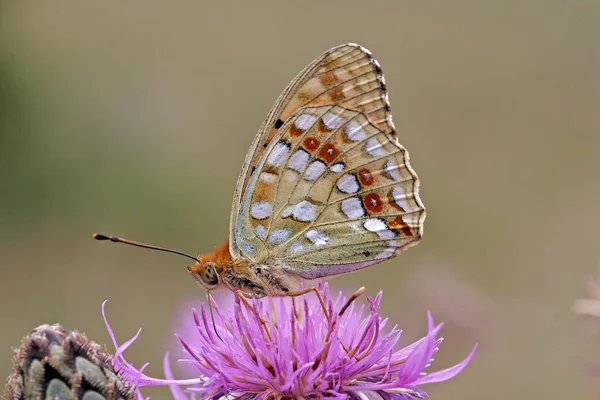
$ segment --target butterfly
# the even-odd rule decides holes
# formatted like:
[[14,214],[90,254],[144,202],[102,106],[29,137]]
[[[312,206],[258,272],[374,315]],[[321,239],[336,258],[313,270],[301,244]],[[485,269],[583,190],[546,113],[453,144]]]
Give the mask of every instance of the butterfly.
[[[208,291],[222,285],[239,292],[246,297],[294,296],[306,293],[315,288],[302,288],[303,281],[343,274],[371,266],[396,256],[399,252],[418,243],[423,234],[425,209],[419,195],[419,179],[410,165],[408,151],[397,142],[397,135],[392,119],[386,86],[381,67],[368,50],[356,44],[349,43],[331,49],[315,60],[296,76],[280,96],[263,123],[246,157],[236,186],[230,219],[229,240],[210,253],[200,256],[187,270]],[[95,238],[139,244],[118,238],[95,234]]]
[[299,289],[303,279],[316,279],[355,271],[394,257],[400,251],[417,243],[422,238],[425,209],[419,197],[419,179],[410,165],[407,151],[399,144],[392,119],[385,81],[379,64],[367,49],[355,44],[345,44],[327,51],[297,75],[283,92],[269,113],[250,148],[239,176],[231,210],[229,240],[212,253],[204,255],[188,270],[208,290],[223,285],[252,297],[291,295],[306,291]]

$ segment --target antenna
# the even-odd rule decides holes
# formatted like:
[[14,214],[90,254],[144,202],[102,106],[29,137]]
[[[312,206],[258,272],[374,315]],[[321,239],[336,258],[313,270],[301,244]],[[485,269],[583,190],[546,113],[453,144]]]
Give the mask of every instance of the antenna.
[[[138,247],[161,251],[180,255],[191,259],[199,263],[201,262],[196,258],[192,256],[182,252],[175,250],[157,246],[149,245],[142,243],[122,238],[115,236],[109,236],[97,233],[94,233],[93,236],[94,239],[102,241],[109,241],[117,243],[122,243]],[[210,313],[214,331],[217,337],[222,341],[223,341],[217,330],[213,311],[211,295],[209,290],[206,290]],[[193,275],[196,280],[200,279]],[[191,269],[189,266],[188,269],[191,273]]]
[[157,246],[149,245],[115,236],[108,236],[97,233],[93,233],[93,238],[97,240],[104,241],[108,240],[112,242],[128,244],[133,246],[155,250],[176,254],[189,258],[199,263],[201,262],[197,258],[185,253],[175,250]]

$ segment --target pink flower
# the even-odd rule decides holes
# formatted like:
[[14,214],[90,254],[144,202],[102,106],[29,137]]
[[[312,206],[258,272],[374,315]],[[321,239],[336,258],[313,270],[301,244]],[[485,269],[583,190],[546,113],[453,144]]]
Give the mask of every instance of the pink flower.
[[388,320],[380,317],[378,310],[382,295],[381,291],[374,299],[367,297],[369,307],[357,307],[353,301],[346,310],[349,301],[340,293],[335,299],[329,297],[328,289],[326,284],[319,289],[328,313],[312,295],[296,299],[296,310],[291,298],[262,299],[249,301],[236,296],[231,314],[224,313],[213,301],[215,316],[214,327],[208,309],[202,304],[199,313],[193,311],[194,327],[194,346],[188,344],[189,340],[178,337],[189,358],[184,361],[194,365],[198,377],[186,380],[174,379],[166,356],[164,364],[166,379],[151,378],[143,374],[144,366],[138,370],[126,361],[122,353],[136,339],[138,335],[121,345],[117,344],[113,332],[105,318],[106,325],[117,350],[113,363],[122,376],[138,387],[156,385],[169,385],[176,400],[185,400],[198,397],[213,399],[281,399],[285,398],[380,399],[415,399],[428,397],[420,385],[440,382],[453,378],[468,365],[475,353],[476,345],[465,360],[450,368],[425,374],[442,339],[437,336],[443,324],[436,325],[428,313],[428,330],[425,337],[403,348],[394,350],[402,332],[395,326],[386,332],[385,326]]

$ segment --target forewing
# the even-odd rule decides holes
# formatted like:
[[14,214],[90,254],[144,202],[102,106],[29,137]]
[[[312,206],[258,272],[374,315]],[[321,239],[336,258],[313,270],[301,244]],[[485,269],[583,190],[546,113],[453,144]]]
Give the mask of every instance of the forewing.
[[238,220],[242,217],[241,212],[243,198],[250,187],[251,176],[257,169],[260,160],[266,158],[265,151],[272,146],[274,140],[285,123],[290,127],[292,118],[302,107],[316,107],[326,105],[338,105],[347,110],[362,113],[370,123],[381,132],[395,140],[396,134],[390,112],[385,83],[379,64],[366,49],[358,45],[349,43],[329,50],[306,67],[288,86],[281,95],[265,120],[250,149],[239,177],[233,201],[230,225],[230,253],[236,258],[246,253],[241,248],[245,244],[237,242],[236,236],[246,236],[239,231]]
[[425,210],[419,197],[419,180],[410,165],[407,151],[363,113],[337,105],[301,108],[281,126],[251,174],[236,220],[235,238],[243,255],[258,261],[273,262],[305,278],[314,278],[333,275],[363,268],[394,256],[400,250],[416,243],[422,236]]

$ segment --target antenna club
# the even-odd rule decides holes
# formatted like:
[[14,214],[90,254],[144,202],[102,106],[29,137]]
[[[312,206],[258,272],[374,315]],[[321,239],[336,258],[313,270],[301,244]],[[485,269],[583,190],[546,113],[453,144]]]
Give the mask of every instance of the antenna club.
[[111,238],[105,235],[98,233],[94,233],[93,236],[94,239],[99,240],[110,240]]

